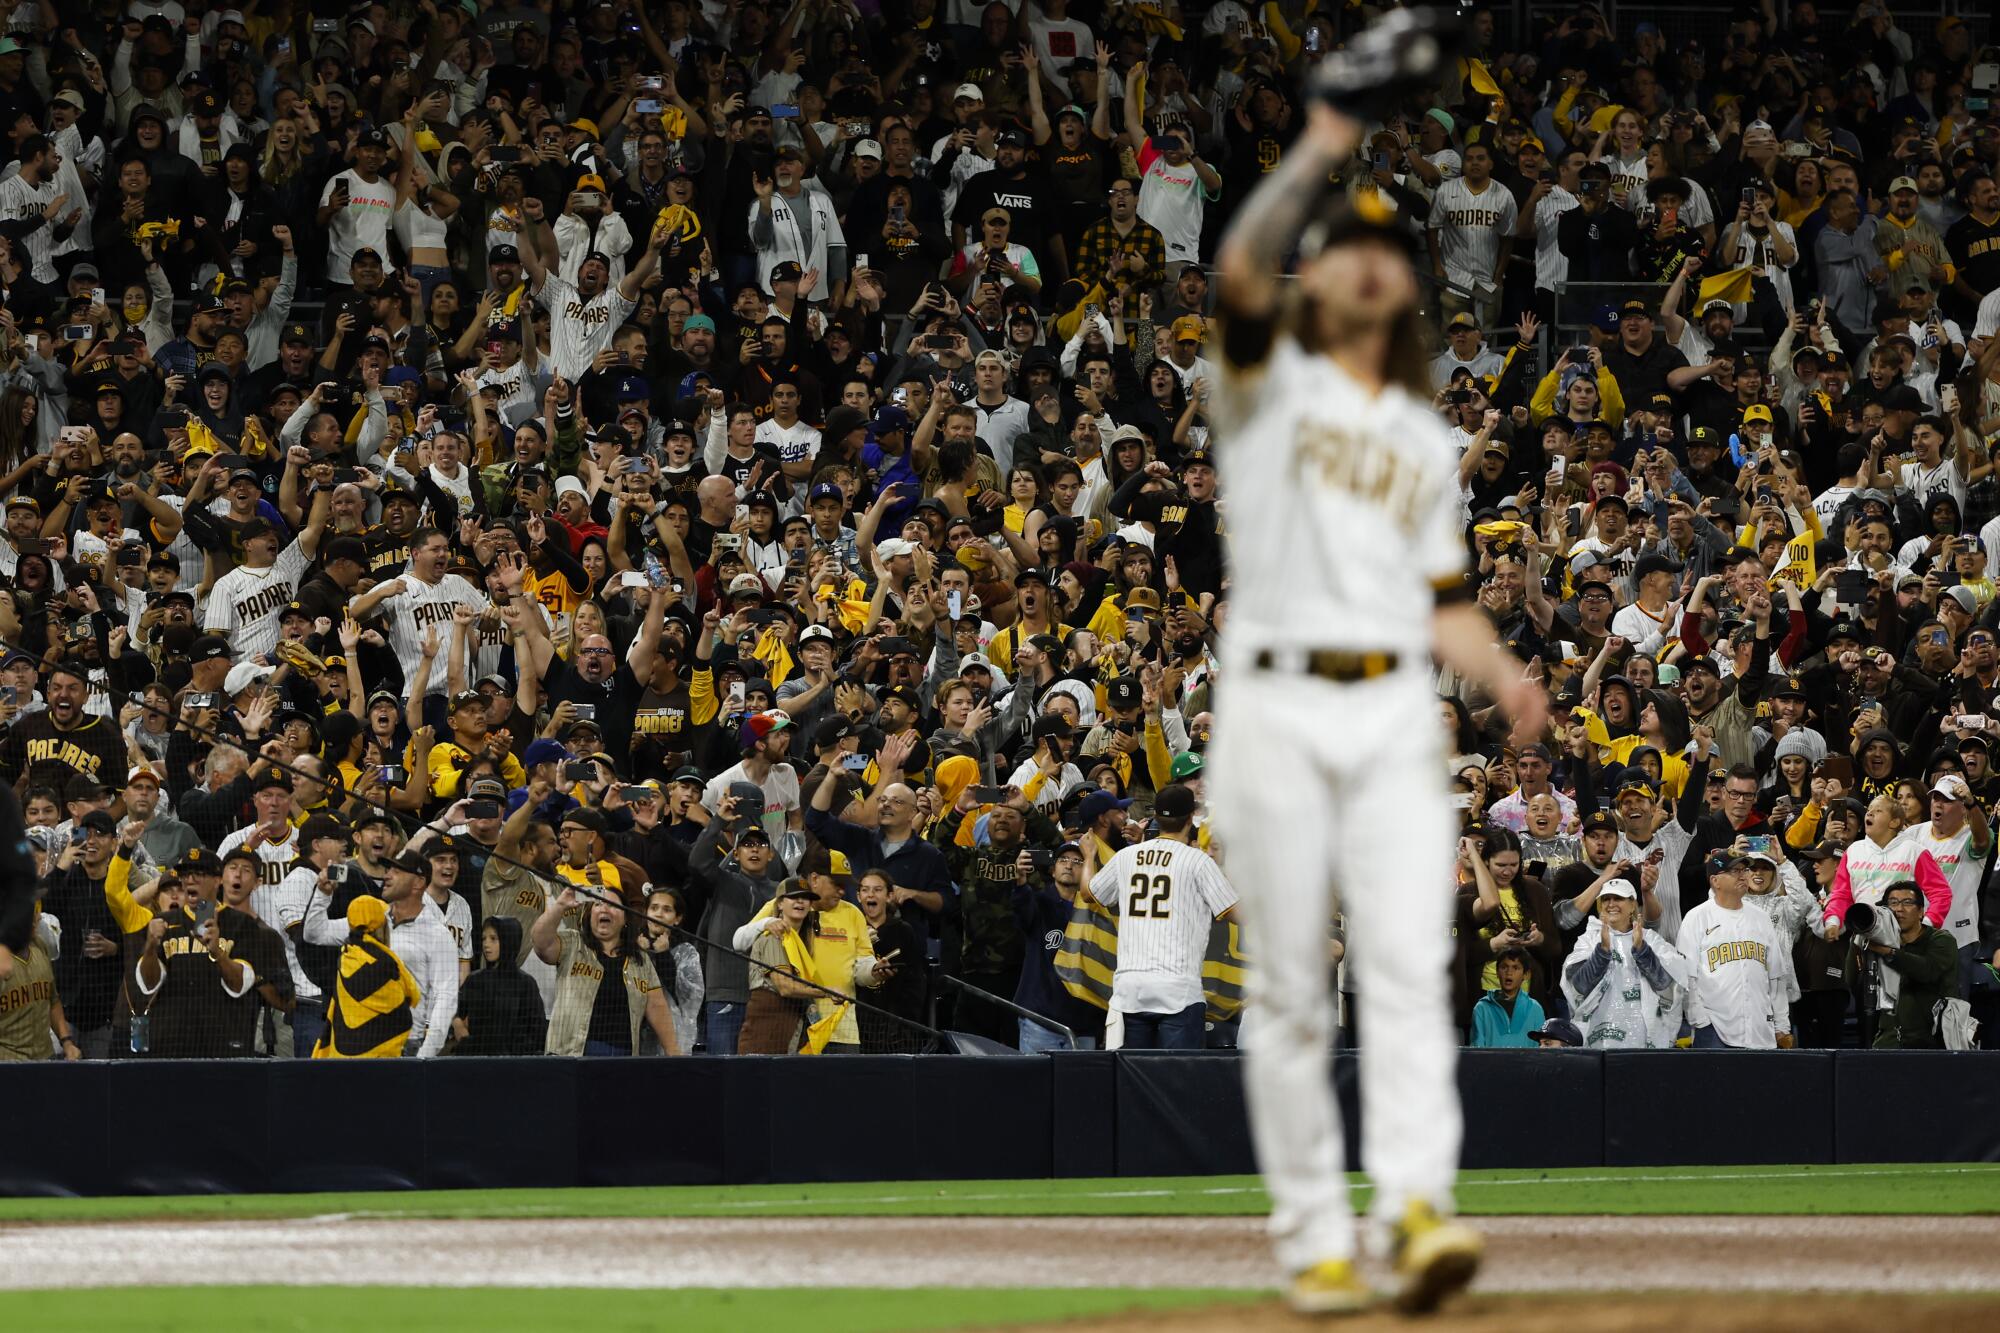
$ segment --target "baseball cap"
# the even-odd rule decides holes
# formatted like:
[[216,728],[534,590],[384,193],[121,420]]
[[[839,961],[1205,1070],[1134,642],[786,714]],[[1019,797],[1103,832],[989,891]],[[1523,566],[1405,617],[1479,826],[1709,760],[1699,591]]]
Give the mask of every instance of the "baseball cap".
[[953,101],[963,99],[979,101],[983,103],[985,99],[983,91],[978,84],[969,82],[959,84],[953,94]]
[[1621,877],[1610,880],[1599,890],[1599,897],[1621,897],[1636,901],[1640,896],[1635,886],[1628,880]]
[[1964,778],[1956,773],[1944,773],[1930,789],[1932,794],[1957,802],[1964,802],[1972,799],[1969,787]]
[[1197,802],[1193,790],[1177,781],[1159,790],[1156,795],[1153,808],[1155,815],[1168,819],[1181,820],[1191,818],[1196,810]]
[[1204,335],[1203,321],[1197,316],[1187,315],[1176,319],[1171,326],[1172,337],[1176,341],[1200,341]]
[[857,158],[868,158],[879,160],[883,159],[883,151],[879,143],[872,139],[864,139],[857,142],[851,150],[851,156]]
[[1573,1022],[1564,1018],[1548,1019],[1544,1026],[1529,1033],[1529,1038],[1537,1042],[1545,1040],[1554,1040],[1565,1046],[1582,1047],[1584,1043],[1583,1035]]
[[1600,831],[1619,833],[1621,829],[1614,815],[1605,810],[1600,809],[1593,812],[1582,820],[1580,832],[1585,833]]
[[1773,421],[1773,416],[1769,407],[1761,403],[1755,403],[1745,409],[1742,416],[1743,423],[1758,422],[1770,425]]
[[1129,798],[1121,799],[1106,791],[1101,790],[1090,793],[1077,806],[1076,818],[1079,825],[1089,825],[1111,810],[1126,810],[1132,803]]
[[1909,176],[1900,176],[1891,181],[1888,192],[1892,194],[1906,190],[1913,192],[1918,191],[1918,185],[1915,179]]
[[1708,855],[1705,864],[1706,872],[1711,875],[1725,872],[1746,860],[1729,848],[1719,848]]

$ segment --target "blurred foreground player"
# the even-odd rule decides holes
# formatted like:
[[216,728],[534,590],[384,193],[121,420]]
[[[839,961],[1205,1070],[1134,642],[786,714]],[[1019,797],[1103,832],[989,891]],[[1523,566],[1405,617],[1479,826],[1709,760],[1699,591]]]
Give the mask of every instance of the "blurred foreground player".
[[[1361,142],[1362,118],[1436,76],[1444,52],[1438,18],[1399,11],[1325,63],[1304,133],[1241,212],[1221,252],[1227,479],[1234,508],[1257,517],[1233,541],[1234,581],[1208,784],[1233,879],[1244,892],[1257,1019],[1245,1066],[1253,1131],[1273,1205],[1271,1228],[1296,1310],[1319,1313],[1362,1309],[1374,1296],[1360,1272],[1329,1070],[1332,1036],[1326,943],[1331,883],[1339,884],[1362,1009],[1363,1164],[1375,1184],[1373,1216],[1387,1230],[1403,1308],[1426,1311],[1470,1282],[1482,1252],[1478,1234],[1449,1218],[1462,1128],[1448,998],[1453,832],[1429,658],[1433,655],[1496,701],[1523,730],[1540,731],[1544,703],[1470,599],[1459,517],[1456,452],[1427,403],[1429,391],[1407,235],[1373,197],[1328,198],[1325,183]],[[1281,283],[1285,256],[1296,251],[1296,283]]]

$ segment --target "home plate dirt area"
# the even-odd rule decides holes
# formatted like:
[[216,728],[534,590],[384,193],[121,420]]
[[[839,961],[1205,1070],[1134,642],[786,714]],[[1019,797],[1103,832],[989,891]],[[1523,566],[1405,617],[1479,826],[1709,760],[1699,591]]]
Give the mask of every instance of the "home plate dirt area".
[[[893,1303],[895,1287],[1184,1287],[1274,1289],[1281,1285],[1257,1217],[783,1218],[423,1220],[334,1214],[288,1221],[161,1221],[0,1226],[0,1289],[43,1287],[60,1271],[65,1285],[303,1284],[499,1287],[872,1287]],[[1815,1330],[2000,1327],[2000,1217],[1724,1217],[1491,1217],[1477,1220],[1491,1247],[1476,1289],[1430,1327],[1475,1329],[1808,1328]],[[1274,1304],[1078,1321],[1063,1328],[1198,1328],[1288,1326],[1295,1321]],[[111,1264],[78,1264],[78,1255],[117,1256]],[[1374,1316],[1342,1327],[1369,1328]]]

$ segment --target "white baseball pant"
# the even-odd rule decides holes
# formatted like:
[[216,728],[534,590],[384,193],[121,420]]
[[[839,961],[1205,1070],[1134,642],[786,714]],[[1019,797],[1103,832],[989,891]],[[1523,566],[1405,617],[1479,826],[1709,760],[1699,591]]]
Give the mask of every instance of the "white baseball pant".
[[1243,895],[1254,1022],[1245,1026],[1247,1100],[1258,1157],[1274,1205],[1269,1225],[1280,1261],[1290,1272],[1356,1253],[1356,1231],[1343,1172],[1342,1133],[1330,1076],[1334,1021],[1328,953],[1332,885],[1338,885],[1347,921],[1347,949],[1364,1032],[1361,1048],[1362,1164],[1375,1186],[1373,1217],[1393,1222],[1415,1198],[1450,1213],[1462,1131],[1449,993],[1454,848],[1436,700],[1428,674],[1407,664],[1390,675],[1346,685],[1297,674],[1258,671],[1246,663],[1222,676],[1206,784],[1232,881]]

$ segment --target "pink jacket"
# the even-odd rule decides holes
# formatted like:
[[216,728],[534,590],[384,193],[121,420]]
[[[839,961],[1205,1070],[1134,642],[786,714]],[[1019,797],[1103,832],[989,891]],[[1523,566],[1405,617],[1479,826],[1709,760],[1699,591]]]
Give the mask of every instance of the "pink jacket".
[[1926,899],[1925,919],[1934,927],[1942,927],[1953,900],[1950,885],[1932,854],[1919,848],[1913,839],[1900,836],[1885,847],[1879,847],[1866,837],[1848,845],[1843,853],[1824,914],[1828,920],[1843,920],[1848,907],[1858,900],[1876,904],[1890,885],[1904,881],[1915,881]]

